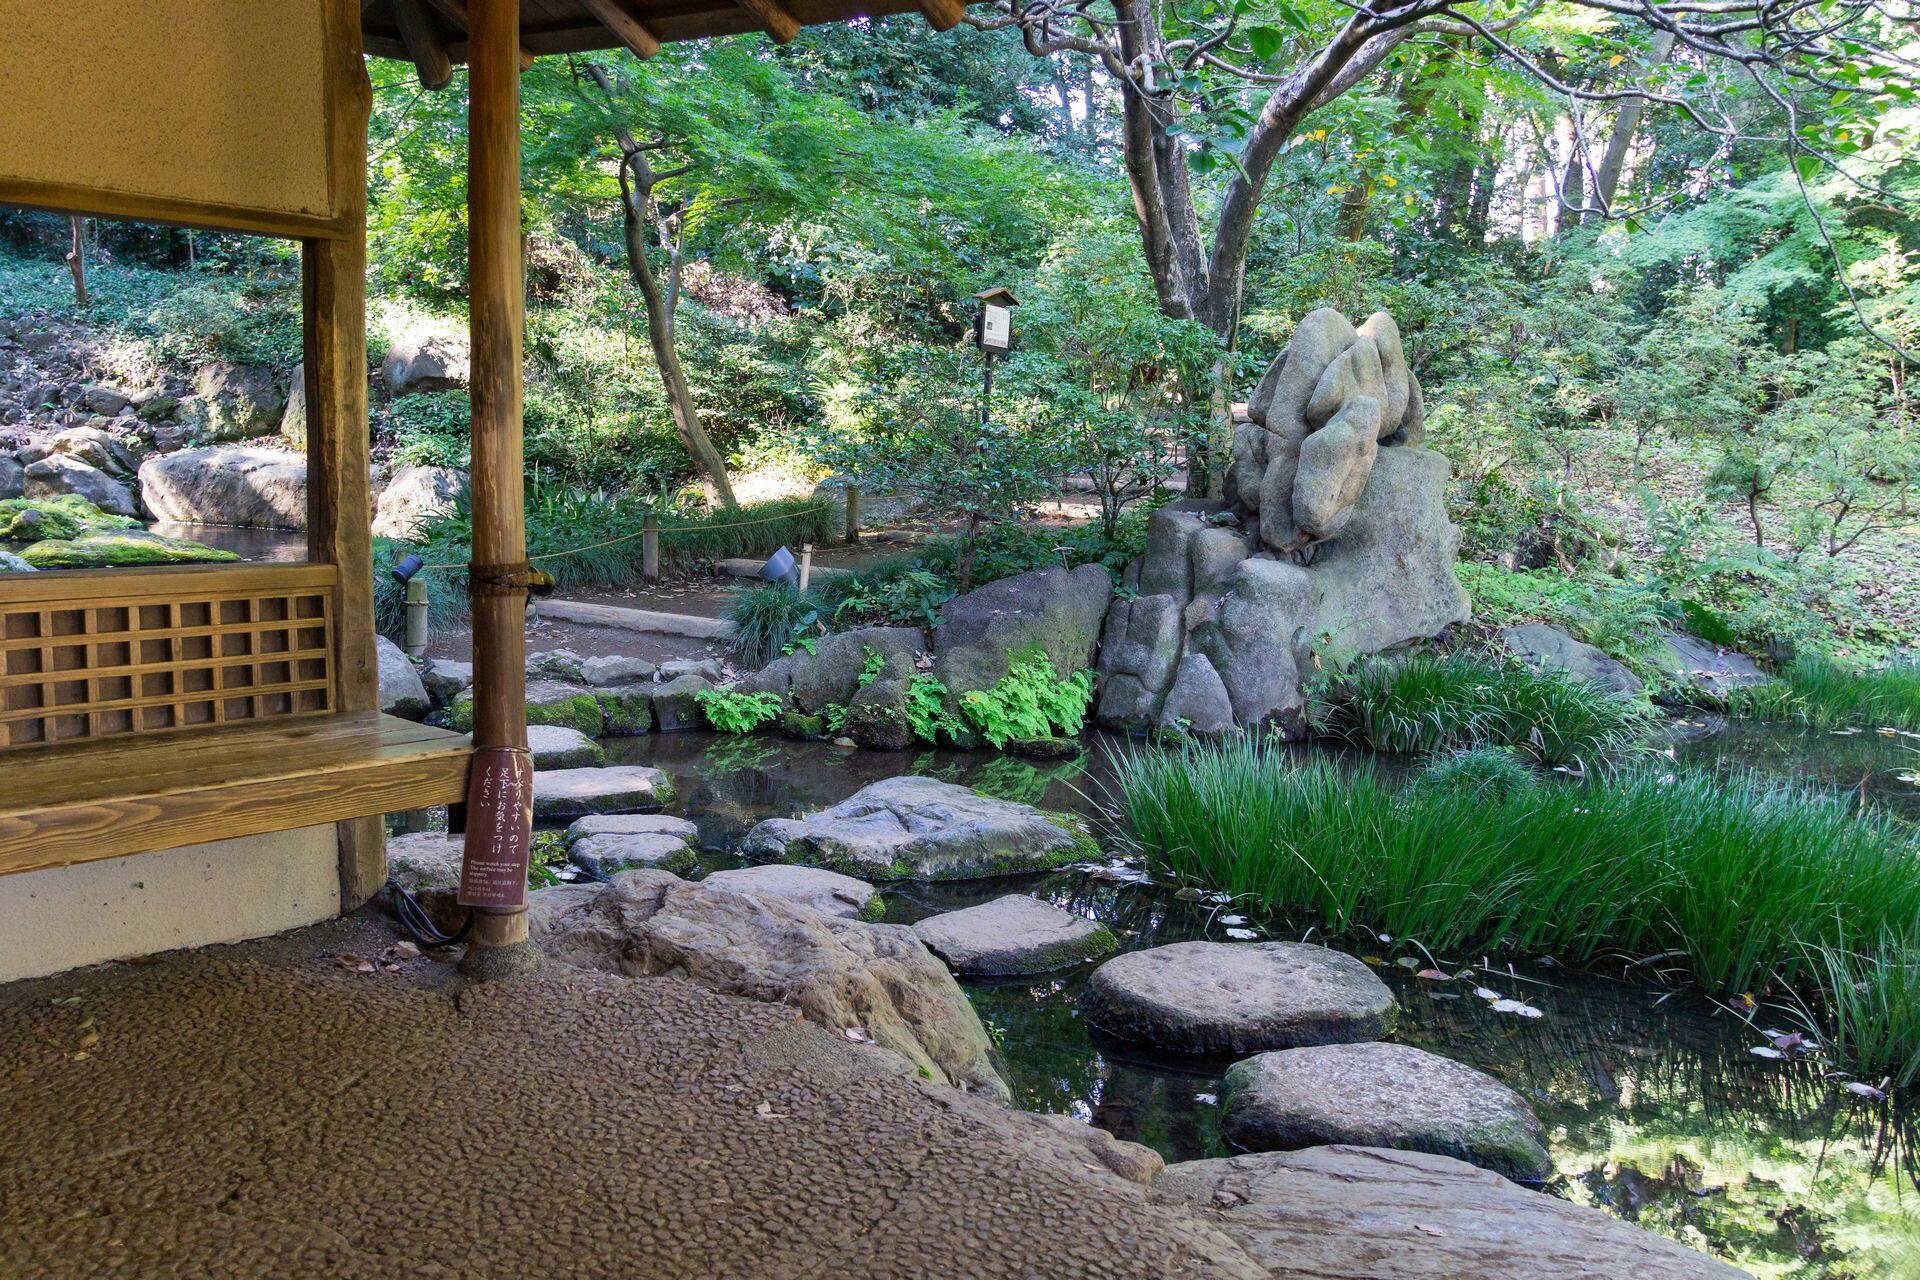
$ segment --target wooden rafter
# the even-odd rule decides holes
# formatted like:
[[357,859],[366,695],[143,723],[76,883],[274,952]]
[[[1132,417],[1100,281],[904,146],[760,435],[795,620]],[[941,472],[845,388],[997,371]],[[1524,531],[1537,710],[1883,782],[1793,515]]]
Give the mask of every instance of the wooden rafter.
[[658,53],[661,46],[659,38],[618,0],[580,0],[585,8],[617,37],[623,45],[637,57],[647,59]]
[[[470,30],[470,17],[466,0],[427,0],[437,11],[454,23],[464,32]],[[519,53],[519,65],[522,72],[529,70],[533,64],[535,55],[522,43]]]
[[414,65],[422,85],[430,89],[444,88],[451,80],[453,72],[452,58],[443,39],[419,0],[393,0],[393,13],[401,38]]
[[780,0],[736,0],[740,7],[756,19],[775,43],[784,44],[795,38],[800,31],[800,23]]

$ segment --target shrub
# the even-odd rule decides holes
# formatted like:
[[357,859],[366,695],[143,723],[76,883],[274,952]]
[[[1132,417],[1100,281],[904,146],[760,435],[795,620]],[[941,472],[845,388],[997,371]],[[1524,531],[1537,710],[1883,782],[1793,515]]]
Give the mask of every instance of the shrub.
[[[1910,827],[1875,811],[1856,812],[1835,795],[1747,773],[1628,771],[1609,780],[1582,785],[1538,785],[1500,795],[1467,787],[1422,785],[1398,789],[1369,768],[1347,777],[1325,761],[1297,767],[1277,747],[1234,742],[1175,754],[1135,749],[1118,759],[1116,788],[1136,845],[1157,871],[1257,899],[1290,917],[1343,931],[1367,928],[1416,939],[1436,954],[1498,947],[1583,964],[1610,954],[1681,956],[1701,983],[1720,993],[1803,990],[1868,1069],[1920,1061],[1920,987],[1899,980],[1912,972],[1913,950],[1888,950],[1920,917],[1920,839]],[[1864,976],[1870,991],[1841,985],[1836,962]],[[1874,1004],[1898,1005],[1897,1019]]]
[[698,690],[694,696],[711,725],[720,732],[730,734],[747,734],[777,719],[781,713],[782,701],[779,695],[770,692],[748,693],[727,689]]
[[810,592],[801,592],[784,580],[736,592],[727,613],[735,628],[732,648],[742,661],[755,668],[764,666],[791,650],[802,637],[819,630],[822,607],[818,598]]
[[1653,719],[1650,710],[1640,701],[1554,671],[1536,672],[1514,663],[1501,663],[1466,655],[1412,655],[1399,659],[1371,659],[1325,682],[1316,714],[1322,730],[1375,750],[1412,754],[1429,754],[1485,746],[1506,747],[1544,766],[1593,764],[1626,751],[1643,741]]
[[471,404],[467,394],[460,392],[414,394],[398,397],[387,406],[386,415],[396,458],[409,465],[467,468],[470,464],[471,440]]
[[1015,658],[1008,674],[990,690],[971,691],[959,699],[959,712],[997,749],[1014,739],[1079,734],[1093,693],[1093,673],[1083,670],[1063,679],[1059,677],[1045,653],[1036,648]]

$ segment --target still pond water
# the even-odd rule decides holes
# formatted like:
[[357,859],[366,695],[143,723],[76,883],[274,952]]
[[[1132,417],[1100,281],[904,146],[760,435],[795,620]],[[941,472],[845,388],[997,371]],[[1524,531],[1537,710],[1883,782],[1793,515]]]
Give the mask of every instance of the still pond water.
[[[1751,1023],[1686,986],[1568,973],[1549,964],[1472,956],[1438,957],[1446,970],[1475,969],[1472,980],[1435,985],[1409,976],[1428,959],[1410,946],[1365,937],[1328,939],[1369,959],[1402,1000],[1402,1040],[1489,1071],[1530,1099],[1548,1128],[1557,1171],[1548,1191],[1611,1212],[1734,1261],[1768,1280],[1890,1280],[1920,1277],[1920,1190],[1916,1190],[1916,1120],[1849,1097],[1809,1063],[1771,1063],[1751,1055],[1761,1028],[1792,1026],[1789,1013],[1763,1007]],[[613,758],[664,768],[677,783],[676,811],[698,824],[711,867],[733,864],[727,852],[757,820],[823,809],[879,778],[910,771],[1106,822],[1107,751],[1116,744],[1098,740],[1079,762],[1039,764],[990,753],[872,754],[772,739],[687,734],[608,740]],[[1229,1154],[1220,1134],[1217,1090],[1228,1060],[1167,1057],[1090,1034],[1076,1013],[1087,970],[967,988],[997,1039],[1018,1106],[1077,1115],[1176,1160]],[[887,888],[888,920],[906,922],[1014,892],[1031,893],[1106,923],[1128,949],[1193,938],[1227,939],[1228,927],[1284,939],[1303,935],[1240,906],[1181,895],[1119,863],[1108,869],[945,885],[911,884]],[[1912,742],[1871,732],[1837,735],[1739,723],[1677,751],[1683,761],[1755,767],[1852,791],[1920,820]],[[1500,1013],[1469,993],[1477,982],[1522,998],[1545,1013],[1535,1020]]]

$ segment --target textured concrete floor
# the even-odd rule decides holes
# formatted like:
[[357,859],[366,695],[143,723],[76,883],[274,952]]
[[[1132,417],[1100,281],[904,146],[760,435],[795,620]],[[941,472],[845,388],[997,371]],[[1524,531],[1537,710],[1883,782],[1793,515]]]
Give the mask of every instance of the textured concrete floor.
[[884,1059],[772,1007],[709,994],[677,981],[574,974],[463,988],[447,965],[425,958],[366,974],[340,964],[341,953],[377,957],[395,936],[382,922],[357,918],[245,946],[215,948],[0,988],[0,1277],[409,1277],[804,1278],[1249,1276],[1247,1259],[1190,1211],[1158,1200],[1020,1118],[885,1070]]

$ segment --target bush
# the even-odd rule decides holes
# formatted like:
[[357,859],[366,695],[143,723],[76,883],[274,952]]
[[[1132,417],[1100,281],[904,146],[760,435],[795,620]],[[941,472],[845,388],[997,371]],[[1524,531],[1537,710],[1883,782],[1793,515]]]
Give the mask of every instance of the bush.
[[712,727],[723,733],[739,735],[748,733],[779,718],[782,707],[781,696],[770,692],[746,693],[728,689],[698,690],[694,696]]
[[470,400],[464,392],[422,393],[396,397],[386,408],[386,426],[392,437],[395,457],[409,465],[467,468],[470,464],[472,424]]
[[[1866,1070],[1913,1073],[1920,1061],[1920,987],[1896,981],[1912,971],[1913,950],[1888,949],[1920,920],[1920,839],[1910,827],[1875,811],[1856,812],[1834,795],[1748,773],[1629,771],[1603,783],[1529,786],[1501,795],[1471,787],[1424,785],[1398,789],[1369,768],[1348,776],[1324,761],[1296,767],[1281,749],[1256,743],[1236,743],[1172,753],[1133,749],[1117,761],[1118,799],[1138,847],[1157,871],[1254,898],[1303,924],[1382,931],[1417,940],[1436,955],[1499,948],[1581,964],[1612,954],[1683,956],[1698,981],[1723,994],[1803,991]],[[1860,970],[1860,956],[1877,965],[1870,993],[1839,986],[1835,962]],[[1894,1021],[1874,1001],[1899,1009]]]
[[1413,655],[1399,659],[1367,659],[1347,673],[1330,678],[1321,690],[1316,718],[1323,731],[1375,750],[1412,754],[1431,754],[1477,747],[1503,747],[1543,766],[1597,764],[1641,744],[1652,724],[1652,713],[1644,703],[1556,671],[1536,672],[1514,663],[1499,663],[1467,655]]

